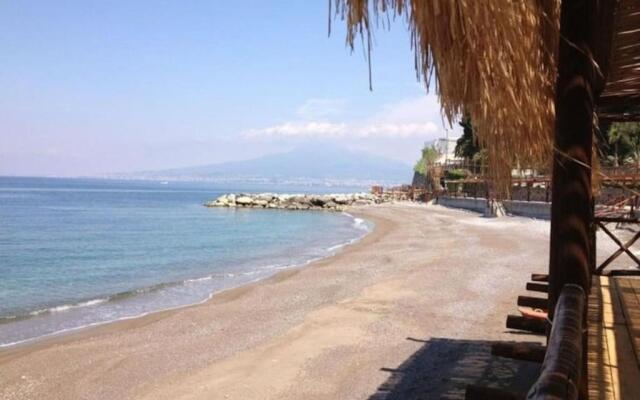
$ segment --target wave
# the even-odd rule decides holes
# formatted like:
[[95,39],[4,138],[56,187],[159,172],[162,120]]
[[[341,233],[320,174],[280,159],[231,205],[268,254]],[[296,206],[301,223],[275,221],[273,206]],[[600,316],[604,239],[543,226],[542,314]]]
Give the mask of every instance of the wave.
[[86,307],[94,306],[100,304],[105,303],[111,299],[109,298],[96,298],[90,300],[73,303],[59,305],[47,308],[40,309],[34,310],[24,314],[0,316],[0,323],[12,322],[16,320],[20,320],[45,314],[57,313],[79,308]]
[[353,226],[358,229],[368,231],[370,230],[370,228],[365,220],[360,218],[354,218]]
[[371,230],[371,223],[361,218],[353,216],[354,215],[347,213],[349,212],[342,212],[342,214],[352,218],[353,222],[352,226],[357,229],[367,231],[367,232]]
[[[93,307],[99,307],[107,303],[125,300],[133,297],[152,293],[183,285],[192,285],[225,278],[240,278],[240,284],[258,281],[267,277],[278,271],[291,268],[305,266],[334,254],[339,250],[360,240],[371,230],[372,225],[363,219],[355,217],[347,213],[342,213],[353,219],[352,226],[363,232],[355,237],[341,243],[326,248],[321,251],[322,255],[308,258],[300,262],[273,264],[266,265],[243,271],[227,272],[192,278],[171,282],[167,282],[121,292],[112,295],[99,297],[38,309],[21,314],[0,316],[0,324],[9,323],[27,319]],[[140,317],[155,312],[186,307],[191,305],[204,303],[218,293],[239,286],[235,285],[220,289],[213,290],[202,300],[168,308],[157,309],[139,314],[122,316],[57,330],[53,332],[44,332],[37,336],[7,343],[0,343],[0,348],[11,346],[49,336],[63,333],[101,324]]]
[[28,314],[33,316],[42,314],[47,312],[52,313],[66,311],[75,308],[88,307],[107,302],[110,299],[106,298],[98,298],[90,300],[71,304],[65,304],[49,308],[37,310],[31,312]]
[[200,278],[188,279],[187,279],[182,282],[185,283],[192,283],[199,282],[208,281],[213,279],[213,276],[211,275]]

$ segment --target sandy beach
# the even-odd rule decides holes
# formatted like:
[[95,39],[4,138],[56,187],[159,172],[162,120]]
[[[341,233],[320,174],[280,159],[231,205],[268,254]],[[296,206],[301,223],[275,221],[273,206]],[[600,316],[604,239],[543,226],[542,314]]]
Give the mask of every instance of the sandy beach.
[[27,345],[0,351],[0,399],[322,399],[463,398],[466,383],[493,384],[523,390],[535,375],[537,365],[491,357],[489,351],[491,340],[540,341],[539,337],[509,332],[504,326],[506,314],[516,312],[515,302],[532,272],[545,272],[547,261],[549,222],[520,218],[486,219],[477,214],[435,206],[403,204],[388,204],[352,209],[350,213],[374,222],[376,227],[370,235],[336,255],[301,268],[287,270],[265,280],[220,293],[204,304],[114,323]]

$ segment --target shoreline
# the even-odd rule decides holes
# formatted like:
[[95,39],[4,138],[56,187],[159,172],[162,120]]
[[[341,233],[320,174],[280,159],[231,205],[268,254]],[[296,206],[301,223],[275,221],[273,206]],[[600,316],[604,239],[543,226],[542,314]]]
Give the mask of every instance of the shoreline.
[[[419,366],[429,378],[423,393],[430,398],[441,398],[446,393],[456,393],[465,386],[457,379],[442,380],[438,374],[455,375],[458,362],[468,356],[475,357],[473,363],[491,361],[489,340],[515,340],[503,327],[505,314],[515,308],[514,300],[531,271],[544,266],[547,260],[535,258],[548,246],[545,223],[517,218],[504,222],[480,218],[475,214],[433,206],[386,204],[351,209],[350,214],[376,223],[372,233],[334,255],[304,266],[283,270],[267,278],[219,293],[204,303],[97,326],[42,341],[0,350],[0,398],[103,399],[269,399],[367,399],[392,378],[388,370],[400,368],[430,347],[434,353]],[[508,376],[500,378],[517,386],[527,375],[528,368],[512,368],[508,361],[500,360]],[[464,245],[454,252],[446,251],[457,244],[459,232],[464,232]],[[482,374],[467,378],[480,383]],[[487,280],[486,276],[505,276],[497,280]]]
[[[344,209],[342,213],[352,218],[355,223],[358,218],[371,225],[364,234],[341,244],[335,245],[327,249],[330,254],[301,263],[283,267],[275,270],[272,274],[258,278],[210,293],[208,297],[196,303],[186,304],[170,308],[151,311],[138,315],[123,317],[114,320],[99,322],[63,330],[13,343],[0,344],[0,365],[5,361],[4,356],[13,351],[19,352],[30,347],[46,347],[50,345],[64,343],[76,336],[80,338],[93,333],[100,334],[99,330],[111,331],[109,325],[123,324],[122,328],[113,326],[113,329],[126,329],[129,325],[138,326],[135,320],[148,318],[153,321],[157,321],[154,314],[163,314],[163,318],[184,309],[201,306],[212,301],[216,297],[235,290],[242,290],[245,286],[249,286],[273,279],[278,280],[278,275],[287,275],[288,271],[304,268],[309,268],[318,263],[329,260],[337,256],[363,241],[373,234],[377,229],[378,223],[363,217],[358,216],[358,212],[351,209]],[[141,320],[142,325],[146,324]]]

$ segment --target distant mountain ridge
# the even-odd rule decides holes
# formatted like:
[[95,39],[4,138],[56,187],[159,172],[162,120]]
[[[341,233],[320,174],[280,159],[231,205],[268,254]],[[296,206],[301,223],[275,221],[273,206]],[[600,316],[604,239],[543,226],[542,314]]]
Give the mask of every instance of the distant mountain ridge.
[[224,181],[254,181],[328,183],[397,184],[410,182],[413,172],[411,167],[401,162],[359,151],[353,151],[338,146],[322,145],[305,145],[284,153],[272,154],[249,160],[228,162],[199,166],[142,172],[112,176],[120,178],[165,179]]

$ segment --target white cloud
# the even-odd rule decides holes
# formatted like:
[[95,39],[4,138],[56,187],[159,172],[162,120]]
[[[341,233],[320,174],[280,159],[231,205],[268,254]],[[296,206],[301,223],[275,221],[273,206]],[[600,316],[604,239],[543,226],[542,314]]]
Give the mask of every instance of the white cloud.
[[440,131],[437,125],[432,122],[428,122],[423,124],[415,123],[381,123],[355,124],[324,122],[315,122],[289,122],[260,129],[252,129],[243,133],[245,138],[275,137],[284,138],[333,138],[342,137],[365,138],[371,137],[404,138],[419,136],[432,136]]
[[298,138],[302,137],[317,138],[356,137],[362,138],[367,137],[383,137],[392,138],[396,137],[403,138],[417,136],[430,136],[440,131],[435,123],[379,123],[357,124],[322,122],[287,122],[285,123],[276,125],[260,129],[254,129],[244,132],[246,138],[272,137],[287,138]]
[[[251,139],[262,138],[266,139],[273,138],[283,139],[306,138],[333,139],[337,138],[354,139],[370,138],[403,139],[411,138],[423,140],[434,139],[444,134],[444,126],[440,111],[440,107],[435,96],[431,95],[405,100],[383,106],[379,112],[361,121],[341,122],[330,122],[319,118],[306,121],[291,121],[267,127],[248,130],[243,133],[243,137]],[[327,100],[326,105],[333,104],[329,99],[312,99],[303,104],[298,110],[298,115],[305,114],[313,114],[310,110],[317,106],[327,110],[331,107],[320,107],[324,100]],[[300,113],[301,108],[304,112]]]
[[267,137],[327,137],[340,136],[347,133],[347,124],[343,123],[317,122],[314,121],[310,122],[288,122],[260,129],[252,129],[244,132],[244,136],[248,138]]
[[425,123],[371,123],[355,129],[355,133],[359,136],[364,137],[369,137],[373,136],[382,137],[401,137],[424,136],[430,136],[439,131],[437,125],[431,122]]

